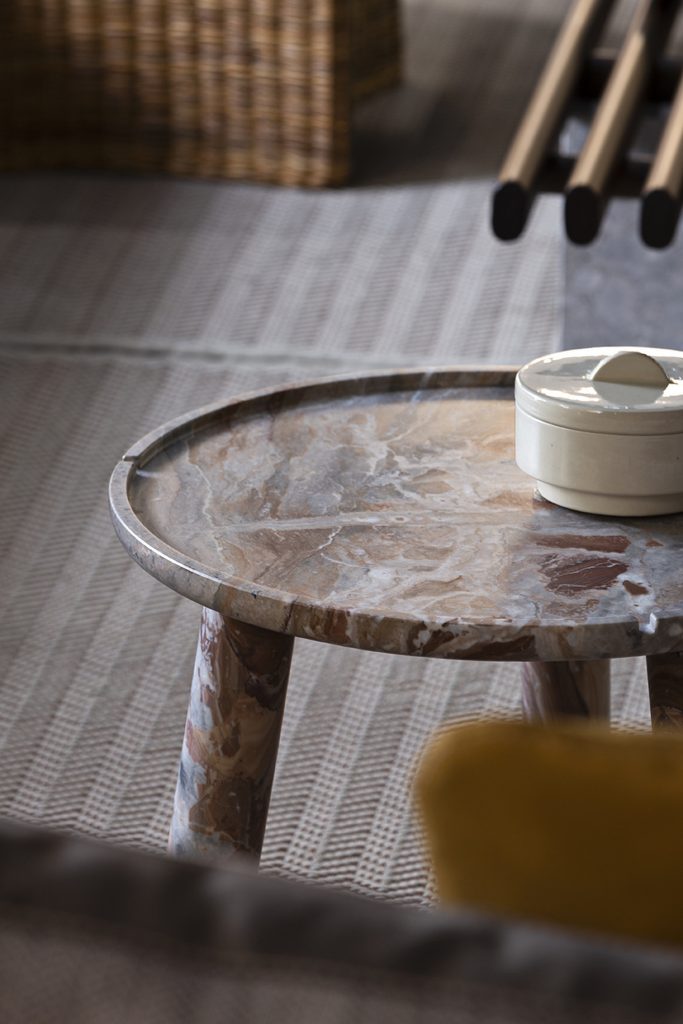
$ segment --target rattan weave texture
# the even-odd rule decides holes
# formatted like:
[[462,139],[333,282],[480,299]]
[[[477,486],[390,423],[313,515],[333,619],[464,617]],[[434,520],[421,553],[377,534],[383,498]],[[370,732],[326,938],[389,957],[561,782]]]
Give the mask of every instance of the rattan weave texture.
[[399,79],[399,16],[397,0],[100,0],[7,0],[0,5],[0,120],[1,128],[0,169],[35,167],[101,168],[255,180],[301,186],[337,185],[348,177],[351,157],[351,118],[355,101]]

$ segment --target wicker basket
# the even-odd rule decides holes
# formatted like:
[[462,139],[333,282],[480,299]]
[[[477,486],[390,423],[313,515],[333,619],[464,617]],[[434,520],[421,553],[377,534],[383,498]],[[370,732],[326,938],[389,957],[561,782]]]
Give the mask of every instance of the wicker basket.
[[104,168],[258,180],[293,185],[319,186],[343,183],[349,173],[352,106],[357,100],[399,79],[399,0],[0,0],[0,168],[52,167]]

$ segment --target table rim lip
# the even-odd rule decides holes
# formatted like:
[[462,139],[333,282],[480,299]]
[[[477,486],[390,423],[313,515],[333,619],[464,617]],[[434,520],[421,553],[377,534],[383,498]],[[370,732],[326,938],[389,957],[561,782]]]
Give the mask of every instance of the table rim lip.
[[[363,643],[345,642],[328,637],[324,630],[303,630],[290,623],[294,609],[322,617],[337,614],[349,615],[352,621],[382,620],[395,623],[403,632],[412,625],[433,630],[458,626],[475,640],[478,632],[496,633],[501,640],[489,639],[490,647],[506,643],[505,636],[529,638],[559,633],[572,627],[570,623],[516,625],[493,618],[479,621],[458,620],[447,616],[421,617],[411,613],[398,613],[378,607],[372,609],[354,608],[317,601],[213,569],[178,550],[148,529],[133,509],[128,496],[128,489],[134,473],[169,444],[176,442],[194,425],[198,431],[226,412],[282,395],[303,396],[309,391],[323,391],[336,384],[378,384],[384,381],[402,382],[421,377],[425,378],[425,389],[437,384],[438,378],[456,374],[471,379],[449,384],[445,381],[436,387],[475,387],[512,390],[519,367],[510,365],[455,365],[392,369],[372,373],[329,375],[249,391],[199,407],[172,419],[144,435],[127,450],[114,467],[109,483],[109,505],[115,532],[129,555],[154,578],[186,598],[230,616],[233,602],[238,605],[234,615],[236,619],[276,633],[289,634],[334,644],[363,647]],[[582,633],[613,631],[626,637],[627,629],[638,624],[615,618],[575,626]],[[663,653],[660,647],[634,652],[632,644],[625,643],[614,645],[624,650],[594,657],[625,657],[651,653]],[[479,659],[512,661],[549,660],[537,656],[527,657],[518,653]],[[180,587],[167,578],[167,572],[180,570],[186,577],[185,585]],[[144,561],[145,553],[160,561],[166,571],[152,570]],[[210,602],[198,591],[209,582],[217,588]],[[487,375],[510,377],[509,382],[495,384],[479,379]],[[680,621],[680,616],[658,619],[658,625]],[[287,610],[285,621],[274,625],[272,618]],[[469,655],[465,652],[448,655],[454,659],[468,660]],[[385,649],[389,652],[411,654],[398,646]],[[376,393],[400,392],[401,388],[397,386]],[[247,608],[240,607],[240,599],[251,598]],[[365,649],[379,650],[375,645]]]
[[[456,374],[472,378],[471,381],[450,385],[444,384],[439,387],[485,387],[510,389],[514,400],[514,380],[520,368],[518,364],[466,365],[402,368],[393,368],[371,373],[351,373],[328,375],[321,377],[306,378],[281,385],[260,388],[237,394],[227,400],[221,399],[193,409],[169,420],[145,434],[128,448],[119,461],[134,462],[138,469],[169,443],[178,440],[186,429],[195,423],[202,426],[227,410],[255,403],[266,398],[290,394],[294,396],[317,390],[323,391],[330,386],[367,382],[378,384],[384,381],[407,382],[414,378],[427,378],[426,390],[429,386],[429,378],[434,378],[434,384],[438,378]],[[475,379],[485,374],[511,377],[508,384],[486,384]],[[390,393],[400,388],[389,388],[376,393]]]

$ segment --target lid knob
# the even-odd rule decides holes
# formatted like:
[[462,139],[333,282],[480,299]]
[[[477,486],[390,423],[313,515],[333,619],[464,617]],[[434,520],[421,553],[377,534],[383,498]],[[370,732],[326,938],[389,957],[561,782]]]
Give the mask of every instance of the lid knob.
[[623,351],[609,356],[600,362],[591,376],[591,380],[607,383],[648,387],[664,388],[671,382],[666,372],[660,363],[654,358],[642,352],[634,351]]

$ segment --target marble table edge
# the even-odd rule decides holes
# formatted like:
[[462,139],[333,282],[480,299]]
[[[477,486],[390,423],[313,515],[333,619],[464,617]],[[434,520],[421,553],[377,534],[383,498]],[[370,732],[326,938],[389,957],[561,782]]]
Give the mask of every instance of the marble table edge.
[[[212,569],[177,550],[149,531],[138,517],[129,501],[128,486],[133,474],[164,445],[193,427],[200,429],[215,417],[285,395],[302,398],[328,394],[336,385],[347,385],[352,393],[369,393],[389,381],[393,390],[437,383],[443,377],[443,387],[511,387],[518,368],[511,366],[446,366],[391,370],[369,374],[344,374],[259,389],[195,409],[160,426],[132,445],[115,466],[109,482],[109,504],[115,530],[125,549],[143,569],[174,591],[204,607],[265,630],[348,647],[411,656],[437,657],[456,660],[535,662],[587,661],[674,653],[683,647],[683,637],[672,636],[669,620],[661,618],[647,624],[616,622],[509,625],[495,621],[463,621],[445,617],[429,619],[378,608],[342,607],[310,601],[297,594],[273,589]],[[399,636],[409,630],[409,641]]]
[[[115,470],[109,487],[120,492],[109,502],[115,532],[133,561],[161,583],[199,605],[261,629],[350,648],[419,657],[508,662],[539,662],[588,661],[675,653],[683,647],[683,636],[669,636],[662,642],[670,621],[660,618],[645,629],[635,619],[629,630],[620,619],[612,623],[573,623],[510,625],[500,622],[456,620],[448,618],[424,618],[379,609],[347,608],[311,602],[297,594],[275,590],[227,574],[222,575],[165,544],[143,526],[128,503],[122,507],[121,492],[134,465],[121,461]],[[374,640],[382,632],[384,642]],[[408,626],[409,640],[404,639]]]
[[[493,364],[487,366],[464,364],[460,365],[424,366],[409,368],[396,368],[370,373],[344,373],[303,379],[293,382],[251,390],[195,408],[168,421],[148,432],[128,447],[120,461],[142,465],[157,452],[160,440],[167,443],[176,439],[192,424],[200,428],[216,416],[267,400],[287,395],[303,397],[318,391],[323,392],[336,385],[362,385],[358,394],[371,393],[373,388],[384,382],[407,387],[428,386],[440,377],[458,378],[457,382],[449,382],[450,387],[511,387],[520,367],[516,364]],[[386,389],[392,391],[400,390],[397,386]]]

